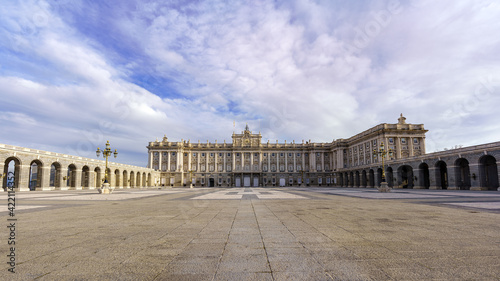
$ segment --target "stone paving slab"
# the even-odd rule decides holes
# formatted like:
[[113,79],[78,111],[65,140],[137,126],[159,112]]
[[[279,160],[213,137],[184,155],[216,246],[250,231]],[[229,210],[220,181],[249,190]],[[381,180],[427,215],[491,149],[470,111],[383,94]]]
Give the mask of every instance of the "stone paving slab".
[[[243,194],[239,200],[190,200],[197,197],[224,191],[241,192],[236,189],[203,189],[153,190],[126,191],[135,199],[115,193],[117,200],[90,200],[83,202],[75,198],[89,196],[88,192],[71,190],[64,200],[41,200],[34,198],[19,198],[20,206],[35,207],[41,202],[48,206],[64,206],[59,208],[34,208],[16,213],[16,274],[7,272],[7,213],[0,213],[5,225],[0,232],[1,247],[0,280],[439,280],[497,280],[500,275],[500,213],[489,212],[483,205],[478,205],[474,210],[449,207],[449,203],[476,203],[481,202],[434,202],[442,197],[418,200],[401,197],[389,200],[349,196],[335,195],[300,189],[267,189],[263,191],[284,196],[270,200],[259,198],[261,189],[245,188],[242,193],[251,195],[253,199],[245,200]],[[288,194],[302,196],[301,200],[287,198]],[[469,200],[485,200],[470,196]],[[326,191],[339,191],[335,189],[322,189]],[[420,204],[427,200],[433,204]]]

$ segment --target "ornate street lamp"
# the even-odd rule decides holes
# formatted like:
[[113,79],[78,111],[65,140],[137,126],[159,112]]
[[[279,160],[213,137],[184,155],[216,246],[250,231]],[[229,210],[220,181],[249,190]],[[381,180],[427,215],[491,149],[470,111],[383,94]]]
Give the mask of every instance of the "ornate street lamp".
[[383,142],[381,142],[381,144],[378,150],[375,148],[373,151],[373,155],[374,159],[379,155],[381,156],[382,160],[382,179],[381,186],[379,189],[380,192],[390,192],[390,189],[386,181],[385,172],[385,166],[384,161],[385,157],[388,153],[389,157],[392,157],[393,153],[392,149],[386,150]]
[[109,141],[107,141],[105,149],[101,151],[99,147],[96,151],[97,158],[98,156],[99,158],[102,151],[103,156],[106,160],[105,169],[105,173],[104,182],[102,186],[102,188],[98,189],[99,193],[106,194],[110,194],[113,190],[114,189],[110,189],[110,185],[108,179],[108,157],[109,157],[114,154],[114,158],[116,158],[118,154],[116,148],[114,152],[113,153],[110,147]]

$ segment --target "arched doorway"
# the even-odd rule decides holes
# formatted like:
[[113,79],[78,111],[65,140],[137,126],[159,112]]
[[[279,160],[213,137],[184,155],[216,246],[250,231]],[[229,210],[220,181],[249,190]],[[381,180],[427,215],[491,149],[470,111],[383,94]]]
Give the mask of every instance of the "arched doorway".
[[436,181],[436,185],[442,189],[447,189],[448,185],[448,181],[447,166],[445,162],[443,161],[438,161],[435,166],[436,168],[436,175],[435,173]]
[[147,186],[146,183],[147,179],[146,177],[146,173],[144,172],[143,171],[142,178],[142,187],[146,187]]
[[61,170],[61,165],[57,162],[55,162],[51,164],[51,169],[50,173],[49,186],[57,188],[60,188],[61,186],[61,175],[62,177]]
[[498,169],[495,157],[488,155],[484,155],[479,160],[479,169],[480,183],[481,187],[485,187],[489,190],[496,190],[499,186]]
[[41,187],[42,179],[43,172],[42,174],[42,163],[38,160],[33,160],[30,165],[29,182],[29,190],[31,191],[42,188]]
[[360,187],[360,175],[359,171],[356,171],[355,174],[355,185],[356,187]]
[[90,170],[88,166],[83,166],[82,169],[82,185],[83,189],[89,189],[90,185]]
[[343,173],[339,173],[339,184],[340,186],[344,186],[344,180]]
[[137,172],[136,183],[136,187],[141,187],[141,183],[140,172]]
[[125,169],[122,174],[123,175],[122,184],[123,187],[126,188],[129,186],[128,172]]
[[386,172],[386,180],[388,184],[389,187],[393,187],[394,186],[394,182],[393,171],[392,167],[387,167]]
[[74,164],[70,164],[68,167],[68,169],[66,179],[66,186],[73,188],[76,188],[76,167]]
[[152,176],[149,172],[148,174],[147,179],[147,186],[152,186]]
[[95,182],[94,180],[95,187],[101,187],[103,183],[103,179],[101,171],[102,170],[98,167],[97,166],[94,170],[95,178]]
[[215,182],[214,178],[209,178],[209,187],[214,187],[215,186]]
[[377,171],[377,173],[376,186],[379,187],[381,186],[382,179],[382,175],[383,171],[382,168],[378,168]]
[[370,187],[374,187],[375,185],[375,178],[373,169],[370,169],[369,172],[369,185]]
[[130,180],[129,178],[130,183],[130,187],[133,188],[135,185],[135,174],[132,170],[130,173]]
[[4,172],[5,176],[3,178],[3,187],[4,191],[11,190],[11,188],[19,188],[20,170],[20,162],[18,158],[14,157],[10,157],[6,159],[4,167]]
[[352,172],[350,172],[349,182],[349,186],[354,187],[354,173]]
[[367,185],[367,175],[365,170],[363,170],[361,176],[361,186],[363,187],[367,187],[368,183]]
[[402,186],[402,188],[408,188],[412,189],[413,187],[413,171],[412,167],[407,165],[404,165],[400,167],[399,166],[398,173],[400,176],[399,181],[400,179],[400,183]]
[[463,190],[470,190],[471,185],[470,172],[469,163],[467,159],[463,158],[460,158],[455,161],[455,172],[456,182],[458,189]]
[[430,185],[429,168],[427,164],[425,163],[421,163],[419,166],[419,179],[422,185],[425,189],[429,189]]
[[114,185],[116,188],[120,188],[121,187],[120,176],[120,172],[117,168],[114,173],[115,178]]

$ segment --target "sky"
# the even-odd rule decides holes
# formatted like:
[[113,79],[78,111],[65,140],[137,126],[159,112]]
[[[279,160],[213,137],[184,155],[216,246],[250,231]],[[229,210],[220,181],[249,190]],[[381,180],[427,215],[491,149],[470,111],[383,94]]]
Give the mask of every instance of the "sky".
[[412,124],[424,124],[427,130],[426,147],[428,153],[460,145],[467,146],[500,141],[500,1],[383,1],[288,0],[218,1],[159,1],[21,0],[3,2],[0,11],[0,143],[94,158],[97,147],[103,147],[108,139],[119,154],[115,162],[147,166],[147,143],[167,136],[170,141],[231,142],[232,132],[240,133],[248,125],[251,131],[262,134],[263,142],[305,141],[326,142],[349,137],[382,123],[396,123],[401,112]]

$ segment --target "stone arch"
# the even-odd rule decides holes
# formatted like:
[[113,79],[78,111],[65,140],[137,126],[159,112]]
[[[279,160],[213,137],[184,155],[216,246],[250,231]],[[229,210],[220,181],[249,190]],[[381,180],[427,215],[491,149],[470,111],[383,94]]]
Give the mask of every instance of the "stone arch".
[[349,185],[350,187],[354,187],[355,184],[354,179],[354,172],[351,171],[349,175]]
[[122,179],[122,186],[125,188],[129,187],[129,181],[128,174],[127,170],[124,170],[122,173],[123,178]]
[[49,182],[49,186],[57,188],[60,188],[62,185],[61,179],[62,177],[62,165],[58,162],[54,162],[51,164],[50,177]]
[[88,166],[86,165],[82,167],[81,184],[82,188],[85,189],[89,189],[90,187],[90,170]]
[[407,165],[403,165],[398,168],[398,184],[400,184],[402,188],[407,188],[412,189],[414,185],[413,182],[414,178],[413,177],[413,169],[411,166]]
[[152,186],[152,177],[151,173],[148,173],[147,181],[147,185],[150,186]]
[[446,162],[440,160],[436,162],[435,166],[436,170],[435,172],[436,186],[441,189],[447,189],[448,187],[448,175],[447,166]]
[[389,187],[394,187],[394,183],[393,168],[389,166],[388,168],[387,166],[386,173],[386,182],[387,182]]
[[76,172],[77,168],[75,164],[69,164],[68,167],[66,178],[66,186],[73,188],[76,188],[76,183],[77,185],[76,178]]
[[3,188],[6,192],[9,188],[19,189],[20,185],[21,162],[19,158],[12,156],[13,157],[8,157],[5,161],[3,175],[4,173],[3,180]]
[[455,175],[457,188],[461,190],[470,190],[471,186],[470,169],[468,160],[464,158],[460,158],[455,161]]
[[368,174],[368,178],[369,186],[371,187],[375,187],[375,174],[373,169],[370,169]]
[[104,179],[102,174],[101,169],[100,167],[96,167],[94,170],[95,180],[94,185],[95,183],[95,187],[101,187],[103,183]]
[[360,187],[360,175],[359,171],[355,171],[355,185],[356,187]]
[[142,187],[145,187],[146,186],[146,182],[147,178],[146,179],[146,174],[147,173],[143,172],[142,177]]
[[382,178],[383,169],[382,168],[378,168],[377,171],[377,173],[376,186],[380,187],[381,186]]
[[120,175],[120,171],[119,169],[115,169],[114,174],[115,178],[114,183],[114,187],[119,188],[121,187],[120,178],[121,178]]
[[361,174],[361,186],[363,187],[367,187],[368,185],[367,181],[368,181],[366,170],[363,170]]
[[339,184],[340,186],[344,186],[344,180],[343,173],[339,173]]
[[483,155],[479,160],[479,172],[480,186],[489,190],[495,190],[499,187],[498,168],[496,162],[497,160],[491,155]]
[[140,174],[141,176],[140,172],[137,172],[136,182],[136,186],[139,187],[141,187],[141,178]]
[[29,190],[37,190],[41,189],[42,183],[43,171],[42,173],[43,163],[39,160],[37,159],[32,161],[30,165],[29,178]]
[[132,170],[130,173],[130,177],[129,179],[130,183],[130,187],[133,188],[135,185],[135,174]]
[[418,179],[424,189],[429,189],[430,185],[430,181],[429,168],[428,164],[424,162],[419,165],[419,179]]

